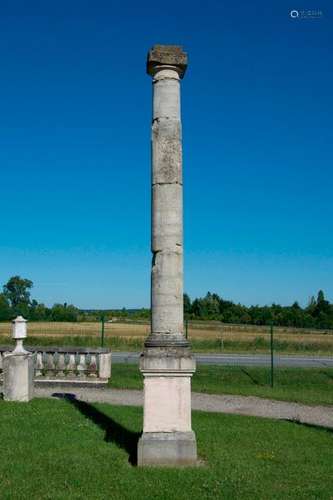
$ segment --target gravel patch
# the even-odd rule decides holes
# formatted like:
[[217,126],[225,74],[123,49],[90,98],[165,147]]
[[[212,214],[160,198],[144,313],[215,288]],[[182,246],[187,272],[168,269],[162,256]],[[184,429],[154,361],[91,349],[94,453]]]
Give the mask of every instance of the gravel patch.
[[[227,413],[294,421],[304,424],[324,427],[333,429],[333,407],[325,406],[311,406],[290,402],[278,401],[255,397],[236,396],[226,395],[215,395],[199,393],[192,393],[192,409],[210,412]],[[91,403],[96,402],[102,402],[116,405],[137,406],[143,406],[143,392],[136,390],[121,390],[105,388],[81,388],[73,386],[70,387],[66,386],[51,387],[35,387],[35,395],[40,398],[61,397],[70,394],[81,400]]]

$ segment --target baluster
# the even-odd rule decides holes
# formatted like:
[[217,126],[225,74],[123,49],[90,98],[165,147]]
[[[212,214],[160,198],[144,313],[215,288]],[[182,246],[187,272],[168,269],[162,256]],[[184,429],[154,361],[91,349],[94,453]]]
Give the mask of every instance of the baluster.
[[47,372],[47,368],[46,368],[47,366],[48,356],[46,352],[43,352],[42,355],[43,370],[42,372],[43,376],[46,376]]
[[68,362],[67,366],[68,376],[70,378],[75,378],[76,374],[76,355],[73,353],[69,353],[68,356]]
[[68,376],[68,369],[69,359],[69,355],[68,353],[64,353],[64,377]]
[[79,354],[79,362],[77,367],[78,373],[79,371],[78,375],[79,377],[83,377],[85,376],[86,368],[86,355],[84,354]]
[[96,354],[96,363],[97,373],[97,377],[99,378],[100,362],[100,354]]
[[46,376],[51,377],[55,375],[55,369],[54,354],[56,353],[47,353],[46,370]]
[[58,366],[59,354],[60,353],[56,352],[53,354],[54,370],[54,377],[57,377],[58,371]]
[[90,357],[89,372],[89,376],[92,377],[97,377],[97,359],[96,354],[91,354]]
[[43,371],[42,371],[44,367],[43,358],[43,353],[41,352],[37,352],[36,356],[35,375],[37,377],[43,376]]
[[90,352],[89,354],[88,352],[85,356],[85,360],[86,368],[85,370],[86,376],[89,376],[90,372],[91,356]]
[[75,361],[76,365],[75,372],[75,376],[78,377],[79,375],[79,371],[78,366],[80,361],[80,357],[79,353],[76,353],[75,356]]
[[65,366],[65,354],[63,353],[58,353],[57,370],[57,377],[62,378],[64,378],[65,374],[64,372]]

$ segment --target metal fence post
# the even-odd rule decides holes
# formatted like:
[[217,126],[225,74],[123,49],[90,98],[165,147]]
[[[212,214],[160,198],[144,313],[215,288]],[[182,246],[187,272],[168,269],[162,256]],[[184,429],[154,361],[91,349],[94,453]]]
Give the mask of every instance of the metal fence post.
[[271,386],[273,389],[274,385],[274,349],[273,330],[273,323],[271,323],[270,330],[270,344],[271,362],[271,371],[270,378]]
[[103,315],[101,318],[101,347],[104,347],[104,340],[105,324],[105,318]]
[[221,320],[221,330],[220,345],[220,350],[221,352],[224,348],[223,332],[223,324]]

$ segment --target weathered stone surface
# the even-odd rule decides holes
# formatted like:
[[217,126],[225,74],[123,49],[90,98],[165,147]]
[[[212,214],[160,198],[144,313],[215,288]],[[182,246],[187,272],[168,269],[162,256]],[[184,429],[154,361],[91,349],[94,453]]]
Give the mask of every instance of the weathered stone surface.
[[154,256],[152,270],[152,295],[151,299],[152,313],[152,334],[167,333],[175,334],[183,332],[183,257],[181,252],[177,253],[163,250],[155,253]]
[[166,119],[175,121],[179,121],[180,117],[180,95],[179,78],[177,72],[172,70],[161,70],[155,75],[154,82],[153,111],[153,120],[159,120]]
[[197,461],[197,449],[195,436],[193,432],[180,432],[164,433],[160,432],[156,433],[144,433],[140,439],[138,445],[138,466],[187,466],[196,465]]
[[147,74],[153,75],[157,67],[161,65],[171,66],[175,66],[179,69],[179,73],[181,78],[183,77],[187,67],[188,61],[187,53],[183,51],[182,46],[172,45],[160,45],[156,44],[158,45],[153,46],[148,53],[147,60]]
[[184,337],[183,332],[175,333],[159,333],[155,334],[151,332],[145,341],[145,354],[148,349],[164,346],[162,347],[171,347],[184,348],[182,347],[188,348],[189,344],[188,340]]
[[196,364],[188,349],[157,348],[147,350],[140,359],[140,368],[144,376],[144,433],[149,432],[191,432],[191,378],[195,370]]
[[152,172],[152,183],[153,185],[157,184],[174,183],[182,184],[182,154],[181,131],[181,125],[178,120],[174,121],[168,119],[166,120],[154,120],[152,128],[152,161],[154,165],[154,168]]
[[190,348],[187,346],[181,347],[177,345],[173,345],[166,347],[150,347],[149,349],[145,349],[144,353],[140,356],[140,370],[146,373],[158,372],[159,373],[166,373],[181,372],[184,374],[191,375],[195,372],[196,366],[195,358],[191,355]]
[[144,432],[168,432],[183,431],[181,432],[191,431],[191,411],[190,388],[190,378],[180,372],[178,376],[171,376],[158,372],[155,374],[142,372],[144,373]]
[[[162,335],[183,335],[183,266],[182,248],[183,244],[182,217],[182,163],[180,109],[180,92],[178,72],[161,62],[154,70],[152,144],[152,244],[153,258],[151,279],[152,335],[164,342]],[[164,54],[162,48],[159,53]]]
[[178,184],[164,184],[152,186],[152,209],[154,214],[152,222],[152,252],[163,250],[167,250],[178,253],[182,253],[183,232],[182,217],[183,208],[182,197],[182,186]]
[[111,352],[107,352],[109,353],[101,353],[99,356],[99,366],[98,375],[100,379],[104,379],[108,380],[111,376],[111,361],[112,357]]
[[34,387],[33,381],[34,373],[34,355],[30,354],[10,354],[5,354],[3,361],[3,387],[4,399],[7,401],[29,402],[33,397]]

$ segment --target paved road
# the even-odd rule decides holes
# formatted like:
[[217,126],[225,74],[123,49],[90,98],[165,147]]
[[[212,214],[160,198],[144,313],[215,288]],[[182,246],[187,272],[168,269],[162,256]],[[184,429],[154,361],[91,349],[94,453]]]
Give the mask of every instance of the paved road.
[[[254,366],[270,366],[270,356],[261,354],[254,355],[236,354],[195,354],[197,362],[203,364],[233,365]],[[333,355],[330,357],[308,356],[282,355],[275,355],[274,358],[275,366],[288,367],[333,367]],[[112,352],[112,359],[113,363],[137,363],[139,358],[140,353],[128,352]]]

